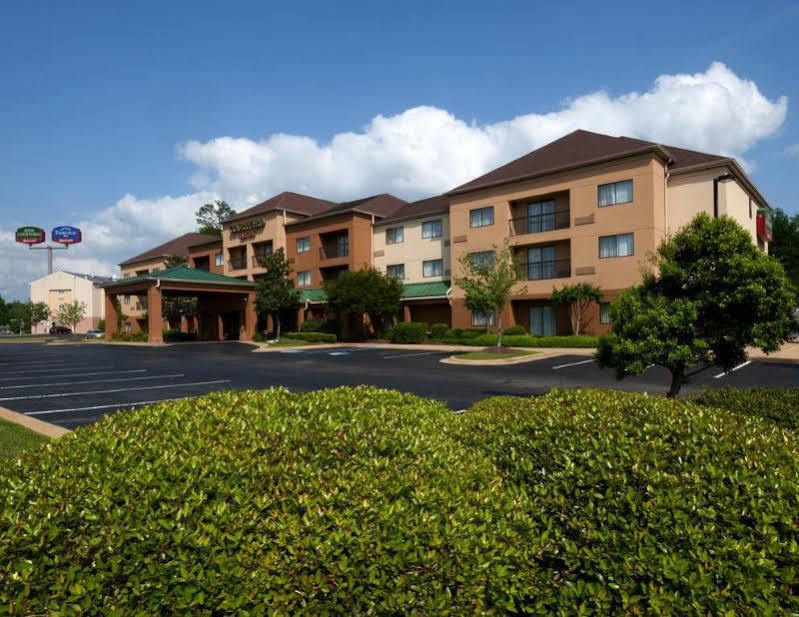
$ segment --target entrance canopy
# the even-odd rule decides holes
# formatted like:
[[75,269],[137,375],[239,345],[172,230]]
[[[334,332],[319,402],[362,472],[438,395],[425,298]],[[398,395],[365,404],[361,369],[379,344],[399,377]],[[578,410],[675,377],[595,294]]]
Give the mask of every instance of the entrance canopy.
[[180,266],[111,282],[103,285],[105,293],[106,340],[110,340],[117,333],[118,325],[115,318],[120,306],[119,297],[133,295],[147,297],[148,342],[163,342],[162,297],[185,296],[198,297],[198,335],[207,340],[223,340],[227,338],[236,338],[242,340],[252,340],[256,325],[255,296],[255,283],[184,266]]

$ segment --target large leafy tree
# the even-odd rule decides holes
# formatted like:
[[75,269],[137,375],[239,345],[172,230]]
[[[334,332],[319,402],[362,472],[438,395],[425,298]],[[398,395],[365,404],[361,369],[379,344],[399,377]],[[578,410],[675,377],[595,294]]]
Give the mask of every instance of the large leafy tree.
[[[455,283],[465,292],[465,305],[470,310],[488,315],[492,314],[496,315],[495,323],[497,334],[497,346],[502,346],[502,314],[509,301],[511,291],[523,277],[507,241],[501,248],[494,247],[494,257],[490,259],[481,258],[477,261],[471,253],[461,257],[460,262],[464,275],[455,277]],[[517,288],[517,293],[526,293],[526,287]]]
[[220,200],[215,200],[214,202],[205,204],[196,211],[196,220],[198,227],[199,233],[222,235],[222,222],[237,212],[224,201]]
[[40,323],[49,319],[50,315],[50,309],[47,303],[43,302],[39,302],[35,303],[29,303],[31,318],[30,320],[33,327],[37,326]]
[[571,285],[565,285],[560,289],[554,289],[551,295],[551,299],[554,303],[568,305],[573,334],[578,336],[583,327],[589,324],[588,312],[592,304],[600,302],[602,295],[600,290],[597,286],[584,282]]
[[0,325],[7,325],[13,330],[18,330],[24,332],[30,332],[31,328],[32,306],[30,302],[23,302],[16,300],[2,305],[3,310],[2,319],[0,319]]
[[284,251],[280,248],[271,254],[261,257],[258,264],[267,270],[257,282],[256,297],[256,311],[260,314],[272,314],[276,330],[276,340],[279,340],[281,328],[280,311],[292,308],[299,303],[299,293],[290,277],[292,270],[286,259]]
[[661,365],[671,372],[672,379],[668,395],[676,397],[694,365],[713,363],[729,370],[746,359],[746,346],[758,347],[766,353],[776,351],[788,338],[792,328],[795,293],[782,265],[775,259],[762,253],[752,244],[751,236],[732,219],[727,217],[713,219],[701,213],[687,226],[661,244],[654,258],[654,270],[645,274],[642,283],[623,292],[610,309],[615,331],[601,338],[596,357],[601,366],[613,367],[618,378],[642,373],[651,365]]
[[774,211],[772,225],[773,239],[769,246],[769,253],[780,261],[795,286],[799,289],[799,214],[790,216],[779,208]]
[[402,282],[396,278],[387,275],[373,268],[359,270],[345,273],[339,278],[326,282],[324,286],[330,307],[338,311],[349,312],[359,315],[368,315],[375,332],[382,330],[385,322],[397,313],[399,309],[403,288]]
[[70,328],[74,332],[75,328],[80,321],[85,317],[86,307],[85,303],[75,300],[73,302],[62,306],[56,314],[56,320],[60,323]]

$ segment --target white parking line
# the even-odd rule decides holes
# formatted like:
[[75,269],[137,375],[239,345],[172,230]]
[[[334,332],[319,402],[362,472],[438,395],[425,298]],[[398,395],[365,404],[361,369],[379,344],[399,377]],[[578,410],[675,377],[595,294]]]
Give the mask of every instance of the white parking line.
[[734,367],[727,372],[723,372],[718,374],[714,376],[715,379],[719,379],[723,377],[728,374],[738,370],[750,364],[751,362],[752,361],[747,361]]
[[66,408],[29,412],[25,412],[24,415],[30,416],[48,414],[73,412],[82,411],[88,411],[114,408],[118,409],[135,406],[155,404],[161,402],[184,400],[193,397],[178,397],[176,398],[169,398],[145,401],[141,401],[132,403],[117,403],[111,404],[90,406],[86,407]]
[[[121,374],[139,373],[146,372],[148,369],[133,369],[131,370],[110,370],[95,372],[79,373],[56,375],[53,376],[59,378],[92,376],[100,375]],[[22,377],[0,378],[0,381],[13,381],[28,380],[34,378],[29,376],[20,376]]]
[[150,386],[144,386],[132,388],[120,388],[79,392],[57,393],[12,397],[1,397],[0,401],[26,400],[84,395],[97,394],[118,393],[118,392],[160,389],[167,388],[175,388],[217,384],[230,382],[229,378],[222,380],[217,380],[201,382],[180,383]]
[[584,364],[596,362],[593,358],[588,360],[581,361],[552,366],[553,370],[556,370],[568,367],[581,365]]
[[153,379],[160,379],[184,377],[186,374],[171,374],[169,375],[153,375],[136,377],[120,378],[100,379],[80,381],[60,382],[40,383],[0,386],[0,390],[19,389],[29,387],[41,387],[64,386],[98,383],[117,382],[122,382]]
[[70,362],[67,360],[47,360],[25,361],[4,361],[0,362],[0,364],[13,366],[15,367],[19,366],[23,366],[33,368],[35,367],[32,365],[45,365],[60,364],[64,364]]
[[434,354],[441,353],[440,351],[430,351],[428,352],[421,352],[402,354],[383,356],[384,359],[405,358],[409,357],[422,356]]

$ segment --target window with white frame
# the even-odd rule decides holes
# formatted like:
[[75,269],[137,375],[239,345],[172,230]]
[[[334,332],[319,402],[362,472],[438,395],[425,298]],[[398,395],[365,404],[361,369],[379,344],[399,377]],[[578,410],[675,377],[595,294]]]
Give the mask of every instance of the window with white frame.
[[223,266],[223,253],[220,252],[215,255],[215,264],[218,268]]
[[311,244],[310,237],[300,237],[302,238],[297,238],[296,243],[296,247],[297,253],[309,252],[311,248]]
[[483,208],[475,209],[470,211],[470,228],[476,228],[492,225],[494,224],[494,210],[493,206],[488,206]]
[[297,273],[297,282],[298,286],[311,286],[311,271],[301,271]]
[[438,220],[426,221],[422,223],[422,239],[433,239],[442,237],[443,231],[442,220]]
[[443,259],[436,259],[434,260],[429,260],[423,261],[423,277],[425,278],[441,276],[443,275]]
[[612,319],[610,310],[611,308],[611,302],[600,302],[600,323],[604,325],[612,325]]
[[387,266],[386,272],[387,276],[396,278],[402,280],[405,278],[405,268],[404,264],[393,264]]
[[469,254],[474,265],[479,268],[489,268],[493,265],[495,258],[495,250],[487,250],[489,251],[473,252]]
[[605,184],[598,186],[598,205],[601,207],[633,202],[633,180],[623,181]]
[[473,311],[471,314],[471,320],[472,326],[479,327],[493,326],[495,323],[495,313],[491,312]]
[[610,258],[630,256],[634,255],[634,237],[633,233],[628,233],[616,235],[604,236],[599,238],[599,258]]
[[404,242],[404,227],[400,226],[386,229],[386,244],[395,244]]

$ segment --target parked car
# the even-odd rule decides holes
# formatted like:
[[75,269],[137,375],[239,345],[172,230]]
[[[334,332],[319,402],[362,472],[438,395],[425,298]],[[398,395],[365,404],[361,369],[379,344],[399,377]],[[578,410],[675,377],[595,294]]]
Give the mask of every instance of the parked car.
[[71,329],[67,327],[58,325],[55,325],[50,328],[49,333],[51,335],[57,335],[72,334]]
[[103,330],[95,329],[91,329],[86,332],[85,339],[102,338],[105,336],[105,332]]

